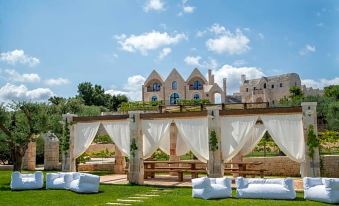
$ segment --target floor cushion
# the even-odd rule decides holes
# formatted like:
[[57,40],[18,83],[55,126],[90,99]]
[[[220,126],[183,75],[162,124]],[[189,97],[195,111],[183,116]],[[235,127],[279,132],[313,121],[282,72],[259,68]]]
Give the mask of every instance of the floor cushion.
[[328,203],[339,203],[339,178],[314,178],[306,177],[303,179],[304,187],[304,198],[310,200],[311,200]]
[[37,189],[41,189],[43,186],[43,173],[40,171],[38,171],[32,174],[21,174],[20,172],[16,171],[12,173],[10,186],[12,190],[24,190]]
[[202,178],[198,178],[192,179],[192,196],[193,198],[212,199],[218,199],[231,197],[231,179],[227,178],[216,178],[200,177]]

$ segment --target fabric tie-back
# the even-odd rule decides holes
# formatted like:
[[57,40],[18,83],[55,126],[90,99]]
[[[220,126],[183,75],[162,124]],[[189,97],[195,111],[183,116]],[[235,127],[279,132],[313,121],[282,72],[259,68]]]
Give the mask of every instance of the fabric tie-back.
[[97,133],[98,129],[100,125],[100,122],[95,122],[91,123],[79,123],[75,124],[74,139],[74,151],[73,153],[75,158],[77,158],[83,154],[87,149],[90,145],[94,139]]
[[240,154],[244,156],[250,153],[256,146],[260,141],[264,135],[267,130],[265,129],[264,125],[260,124],[258,125],[254,125],[248,135],[250,136],[246,138],[247,140],[243,147],[242,148],[239,153]]
[[305,145],[303,127],[302,118],[302,114],[293,114],[291,115],[264,115],[260,116],[263,122],[265,127],[268,131],[272,137],[274,141],[283,152],[290,158],[295,161],[300,163],[305,161]]
[[171,120],[144,120],[142,121],[143,141],[143,158],[147,158],[151,157],[154,152],[160,147],[161,149],[161,144],[165,144],[166,148],[168,143],[169,146],[170,138],[170,128]]
[[223,156],[224,161],[226,162],[232,159],[243,147],[250,137],[250,133],[258,118],[258,116],[225,116],[220,118],[221,124],[221,144],[222,148],[221,148]]
[[177,126],[180,138],[184,141],[186,145],[199,160],[206,163],[209,158],[209,148],[208,127],[208,122],[207,118],[198,118],[192,119],[194,118],[190,119],[176,119],[175,122],[176,126]]
[[107,133],[110,137],[114,143],[120,150],[125,156],[129,157],[130,151],[130,138],[129,121],[125,120],[126,121],[101,122],[104,127]]

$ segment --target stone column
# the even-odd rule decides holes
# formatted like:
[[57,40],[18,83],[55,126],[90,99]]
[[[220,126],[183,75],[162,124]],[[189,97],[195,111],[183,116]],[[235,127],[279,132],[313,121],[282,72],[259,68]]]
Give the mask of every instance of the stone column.
[[70,134],[69,150],[65,152],[63,150],[63,156],[62,171],[73,172],[77,171],[76,170],[76,162],[73,154],[74,148],[74,130],[73,117],[75,117],[78,115],[70,114],[65,114],[64,113],[63,118],[65,122],[67,120],[69,127],[68,126]]
[[303,118],[304,140],[305,138],[305,154],[306,160],[305,164],[301,164],[301,172],[303,177],[319,177],[320,175],[320,159],[319,148],[314,148],[314,153],[313,158],[309,157],[308,150],[307,142],[308,140],[308,130],[310,125],[313,125],[315,134],[318,135],[317,126],[317,114],[316,110],[317,102],[302,102],[301,105],[302,106]]
[[[130,126],[130,145],[131,147],[130,152],[129,165],[128,176],[127,176],[129,183],[134,184],[138,184],[140,185],[144,183],[144,174],[143,153],[143,139],[141,126],[140,113],[138,112],[129,112]],[[133,150],[132,146],[136,148]]]
[[114,173],[117,174],[125,174],[125,171],[124,171],[126,164],[125,158],[122,154],[121,150],[115,145],[115,156]]
[[29,142],[28,145],[27,149],[23,158],[22,168],[26,170],[29,170],[34,171],[36,167],[36,142]]
[[[176,152],[177,134],[177,128],[174,122],[172,122],[170,126],[170,154],[169,161],[179,161],[180,159],[180,157],[176,155],[178,154]],[[175,172],[171,172],[170,175],[172,176],[176,176],[179,175]],[[177,164],[173,164],[171,165],[175,167],[180,166]]]
[[208,131],[209,141],[211,137],[211,133],[215,132],[217,141],[217,145],[216,143],[217,148],[213,151],[211,145],[209,145],[209,158],[207,166],[207,173],[209,177],[223,177],[224,175],[224,164],[222,156],[221,147],[221,129],[220,122],[219,111],[218,107],[207,107],[208,113]]
[[60,169],[59,162],[59,140],[55,134],[48,132],[44,137],[44,170],[58,170]]

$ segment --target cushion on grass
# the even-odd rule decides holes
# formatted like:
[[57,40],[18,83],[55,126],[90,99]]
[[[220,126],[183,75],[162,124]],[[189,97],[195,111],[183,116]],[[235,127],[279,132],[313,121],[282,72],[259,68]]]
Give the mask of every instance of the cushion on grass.
[[73,174],[73,179],[71,183],[70,182],[70,187],[69,189],[75,192],[82,193],[96,193],[99,191],[100,177],[96,175],[87,174],[81,173],[76,173],[78,174]]
[[339,178],[314,178],[306,177],[303,179],[304,189],[304,197],[305,199],[317,201],[329,203],[339,203]]
[[62,172],[58,173],[47,173],[46,178],[46,189],[69,189],[71,183],[73,179],[73,172]]
[[10,186],[12,190],[22,190],[37,189],[41,189],[43,186],[43,173],[40,171],[36,172],[33,174],[22,174],[19,172],[16,171],[12,173]]
[[237,191],[237,198],[249,198],[272,199],[296,199],[296,193],[294,189],[293,180],[290,178],[281,179],[279,178],[272,179],[254,178],[247,178],[239,177],[236,179]]
[[209,199],[217,199],[231,197],[231,180],[228,178],[215,178],[201,177],[203,178],[198,178],[192,179],[192,197],[196,198]]

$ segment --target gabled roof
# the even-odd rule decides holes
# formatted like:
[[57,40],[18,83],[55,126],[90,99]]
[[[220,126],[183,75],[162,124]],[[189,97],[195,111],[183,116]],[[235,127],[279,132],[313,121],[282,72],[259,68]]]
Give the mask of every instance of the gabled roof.
[[145,81],[144,84],[145,85],[150,81],[155,79],[159,80],[163,85],[164,81],[160,74],[155,70],[154,69]]
[[168,76],[165,81],[166,83],[170,78],[172,76],[178,76],[180,79],[180,81],[185,82],[185,81],[179,72],[178,72],[174,67]]
[[204,92],[208,93],[209,92],[212,90],[214,90],[216,92],[222,93],[223,91],[219,86],[217,83],[212,84],[214,85],[204,85]]
[[207,82],[206,78],[202,74],[199,69],[195,68],[187,79],[186,82],[189,82],[192,78],[197,77],[201,78],[204,82],[204,83],[208,83]]

